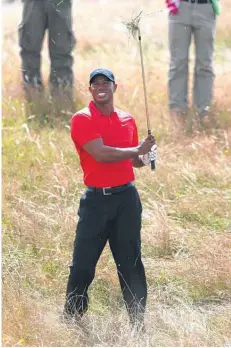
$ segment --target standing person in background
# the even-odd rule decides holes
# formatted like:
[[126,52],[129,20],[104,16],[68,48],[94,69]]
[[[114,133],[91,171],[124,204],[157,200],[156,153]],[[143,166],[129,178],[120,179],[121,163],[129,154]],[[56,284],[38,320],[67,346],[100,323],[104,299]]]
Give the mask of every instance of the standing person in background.
[[194,72],[193,104],[201,120],[207,115],[211,104],[214,78],[213,63],[214,42],[216,25],[216,17],[210,0],[166,0],[168,7],[170,11],[169,16],[169,38],[170,64],[168,78],[169,100],[169,105],[173,118],[183,124],[186,118],[188,106],[188,77],[189,49],[192,37],[194,37],[195,47],[195,56],[196,58]]
[[73,58],[71,53],[75,44],[75,40],[72,29],[72,0],[67,0],[63,1],[57,0],[23,0],[23,10],[22,21],[19,27],[19,37],[20,53],[22,61],[22,70],[23,84],[28,98],[30,99],[32,91],[41,91],[43,88],[41,73],[41,51],[46,28],[49,32],[49,53],[51,62],[49,82],[50,80],[51,95],[58,98],[62,97],[67,104],[72,101],[73,75],[72,67],[73,65]]
[[113,73],[109,69],[99,68],[91,72],[89,80],[89,90],[93,98],[88,107],[79,111],[73,116],[71,124],[71,135],[80,159],[80,163],[84,173],[84,183],[87,187],[81,199],[78,213],[79,217],[74,245],[73,257],[67,287],[64,315],[65,319],[79,319],[88,309],[88,289],[94,278],[96,265],[108,240],[115,261],[123,297],[127,308],[131,324],[143,330],[143,325],[147,294],[147,287],[145,273],[141,257],[141,218],[142,208],[139,195],[133,183],[134,179],[133,167],[142,167],[151,163],[148,155],[155,143],[155,139],[151,134],[139,144],[136,124],[134,118],[128,113],[114,107],[113,97],[117,87]]

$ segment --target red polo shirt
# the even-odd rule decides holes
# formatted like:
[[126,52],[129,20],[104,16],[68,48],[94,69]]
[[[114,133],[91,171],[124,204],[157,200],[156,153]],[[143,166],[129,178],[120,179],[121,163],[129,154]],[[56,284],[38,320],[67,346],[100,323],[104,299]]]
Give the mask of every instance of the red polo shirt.
[[102,138],[105,145],[113,147],[118,147],[122,148],[135,147],[138,145],[138,141],[137,128],[134,119],[131,115],[116,108],[110,116],[102,114],[100,110],[95,106],[94,102],[90,102],[89,106],[79,111],[72,117],[71,126],[71,136],[80,158],[80,163],[84,173],[84,185],[101,188],[102,187],[110,187],[122,185],[134,180],[134,173],[131,160],[129,159],[116,162],[98,162],[82,147],[88,142],[97,138]]

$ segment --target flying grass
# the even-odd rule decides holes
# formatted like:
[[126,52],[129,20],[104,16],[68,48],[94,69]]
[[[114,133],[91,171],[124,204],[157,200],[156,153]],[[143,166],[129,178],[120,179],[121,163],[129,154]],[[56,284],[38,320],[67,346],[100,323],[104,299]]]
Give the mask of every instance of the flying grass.
[[139,38],[137,36],[140,32],[139,23],[140,25],[140,19],[141,21],[143,11],[139,11],[141,12],[136,16],[134,17],[129,21],[122,20],[122,22],[126,27],[130,35],[133,35],[131,36],[135,39]]

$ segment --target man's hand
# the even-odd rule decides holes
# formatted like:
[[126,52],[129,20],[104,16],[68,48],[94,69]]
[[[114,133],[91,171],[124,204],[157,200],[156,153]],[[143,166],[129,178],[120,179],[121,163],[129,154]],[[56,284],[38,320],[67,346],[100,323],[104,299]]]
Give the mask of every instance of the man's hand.
[[148,135],[140,144],[138,147],[138,155],[144,155],[149,153],[154,145],[155,145],[156,141],[153,135]]
[[139,156],[140,160],[142,161],[145,166],[150,165],[151,161],[152,160],[156,161],[157,155],[157,148],[156,144],[154,144],[151,149],[151,151],[149,151],[149,153],[142,155]]

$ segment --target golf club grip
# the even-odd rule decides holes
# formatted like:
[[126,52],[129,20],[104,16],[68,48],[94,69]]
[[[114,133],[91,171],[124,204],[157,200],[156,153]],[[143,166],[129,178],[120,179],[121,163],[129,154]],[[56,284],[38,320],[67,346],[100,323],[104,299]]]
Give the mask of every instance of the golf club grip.
[[[151,170],[154,171],[155,171],[155,160],[151,160]],[[148,129],[148,135],[151,135],[151,131],[152,130]]]

